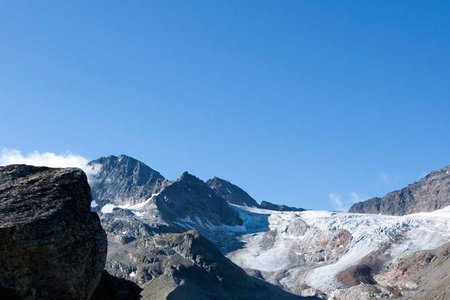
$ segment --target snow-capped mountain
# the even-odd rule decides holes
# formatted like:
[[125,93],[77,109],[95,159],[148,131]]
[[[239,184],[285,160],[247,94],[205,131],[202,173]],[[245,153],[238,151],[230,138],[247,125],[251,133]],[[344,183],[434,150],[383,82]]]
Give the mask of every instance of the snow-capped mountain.
[[[294,295],[320,297],[324,299],[388,299],[400,297],[410,298],[433,294],[434,285],[446,290],[450,285],[445,269],[450,251],[450,208],[399,216],[318,211],[283,211],[291,208],[284,206],[264,210],[243,190],[227,181],[216,178],[206,182],[186,172],[177,180],[170,181],[146,165],[126,156],[111,156],[91,162],[99,170],[92,184],[93,210],[97,211],[108,237],[108,255],[106,267],[111,274],[131,280],[153,292],[159,289],[181,292],[183,283],[196,274],[201,277],[193,279],[195,289],[188,292],[201,297],[202,293],[194,291],[202,281],[198,278],[210,278],[211,268],[201,262],[190,263],[195,256],[212,257],[221,265],[228,264],[223,256],[229,257],[232,268],[243,268],[252,279],[241,277],[242,281],[259,279],[268,282],[268,295],[283,295],[284,299],[290,299]],[[173,247],[184,247],[187,238],[189,245],[196,237],[184,234],[188,230],[194,230],[207,239],[200,243],[201,248],[189,248],[186,253],[171,251]],[[230,272],[220,281],[211,281],[217,293],[227,293],[231,298],[234,291],[224,292],[220,286],[229,284]],[[448,187],[447,176],[432,177],[433,186],[444,192]],[[425,189],[413,189],[420,192],[422,204],[426,200]],[[435,189],[430,188],[430,202],[435,203]],[[180,273],[172,268],[190,269],[184,273]],[[286,290],[287,294],[280,293],[280,288]],[[211,254],[215,246],[220,250]],[[256,280],[256,286],[263,287]]]
[[[108,250],[106,269],[110,274],[133,281],[141,285],[144,296],[153,299],[165,299],[172,297],[176,299],[252,299],[256,296],[260,299],[302,299],[299,296],[285,291],[279,287],[248,275],[238,266],[227,259],[222,253],[239,247],[239,241],[235,239],[236,234],[247,232],[238,211],[219,196],[202,180],[186,172],[177,180],[169,181],[146,165],[132,158],[122,155],[103,158],[91,162],[99,171],[92,181],[92,209],[98,213],[108,239]],[[204,237],[199,236],[198,233],[185,232],[193,228]]]
[[126,209],[136,216],[145,220],[154,227],[158,226],[167,226],[177,228],[179,223],[195,220],[216,226],[223,225],[241,225],[242,221],[237,214],[227,203],[224,199],[216,195],[203,181],[185,171],[178,180],[172,181],[167,180],[158,172],[141,162],[125,155],[104,157],[90,162],[90,165],[96,165],[100,171],[93,177],[92,191],[94,208],[104,214],[113,213],[114,209]]

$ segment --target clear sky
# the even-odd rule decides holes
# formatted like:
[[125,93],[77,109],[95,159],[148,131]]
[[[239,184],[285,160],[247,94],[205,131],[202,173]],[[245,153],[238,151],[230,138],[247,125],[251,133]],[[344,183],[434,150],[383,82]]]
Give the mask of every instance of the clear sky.
[[18,149],[25,155],[33,151],[48,151],[60,154],[70,152],[94,159],[100,156],[125,153],[143,161],[172,180],[186,170],[205,180],[215,175],[240,185],[259,201],[264,200],[302,207],[322,209],[344,208],[359,199],[381,195],[415,181],[429,171],[450,164],[450,1],[444,1],[181,1],[109,1],[1,1],[0,16],[0,147]]

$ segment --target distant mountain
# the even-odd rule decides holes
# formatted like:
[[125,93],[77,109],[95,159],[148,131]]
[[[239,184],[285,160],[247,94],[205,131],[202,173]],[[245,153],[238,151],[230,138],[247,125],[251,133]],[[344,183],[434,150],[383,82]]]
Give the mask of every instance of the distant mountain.
[[216,195],[225,199],[229,203],[230,203],[242,206],[258,207],[258,203],[246,192],[239,187],[226,180],[216,177],[215,177],[207,181],[207,185],[214,191]]
[[176,181],[165,180],[159,173],[141,162],[125,155],[104,157],[91,162],[89,164],[100,170],[92,179],[93,210],[98,212],[103,227],[107,234],[108,240],[108,255],[106,269],[113,274],[117,273],[116,268],[121,263],[114,260],[115,256],[126,257],[128,252],[128,245],[144,238],[152,238],[155,234],[178,233],[193,229],[210,239],[214,244],[222,249],[231,246],[222,236],[234,235],[234,230],[242,229],[242,220],[237,211],[228,204],[223,198],[216,195],[205,182],[185,171]]
[[100,158],[89,163],[90,166],[96,166],[100,168],[99,172],[95,176],[92,184],[92,194],[93,198],[100,205],[110,203],[115,205],[134,204],[144,201],[153,194],[161,191],[164,185],[165,179],[162,175],[145,164],[131,157],[125,155],[115,156],[109,156]]
[[381,198],[376,197],[365,201],[354,204],[348,212],[359,213],[381,214],[392,215],[402,215],[420,212],[427,212],[436,210],[444,207],[450,205],[450,165],[440,170],[434,171],[427,175],[419,181],[409,185],[401,190],[392,192]]
[[301,208],[291,207],[284,205],[274,204],[266,201],[262,201],[259,207],[263,209],[278,211],[303,211],[306,209]]
[[184,227],[188,229],[195,229],[196,225],[233,226],[243,224],[238,214],[224,199],[216,195],[208,185],[196,177],[186,172],[176,181],[168,181],[158,172],[138,160],[124,155],[100,158],[88,163],[100,170],[93,178],[92,191],[95,209],[103,213],[111,213],[115,210],[124,217],[125,212],[119,210],[129,210],[132,216],[138,215],[139,219],[152,227],[167,226],[177,229]]

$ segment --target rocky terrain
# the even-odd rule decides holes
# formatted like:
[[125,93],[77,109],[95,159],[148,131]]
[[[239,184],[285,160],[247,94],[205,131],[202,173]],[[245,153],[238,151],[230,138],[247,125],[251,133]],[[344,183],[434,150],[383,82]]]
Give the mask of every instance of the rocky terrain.
[[[116,271],[118,276],[128,276],[132,278],[143,287],[142,295],[147,299],[300,299],[300,298],[266,282],[248,275],[240,268],[223,256],[219,250],[207,240],[194,231],[189,231],[182,233],[170,233],[142,238],[124,246],[126,255],[116,253],[112,255],[118,263],[110,268]],[[135,267],[131,269],[127,269],[126,265]],[[127,270],[128,274],[123,274],[123,270]]]
[[14,299],[90,299],[99,282],[105,263],[107,247],[105,233],[100,224],[98,216],[90,211],[91,194],[86,176],[80,169],[54,169],[21,165],[12,165],[0,168],[0,286],[1,296]]
[[363,202],[356,203],[350,208],[349,212],[358,213],[383,214],[390,215],[402,215],[420,212],[424,212],[433,211],[444,207],[450,205],[450,165],[440,170],[434,171],[417,182],[409,185],[401,190],[392,192],[381,198],[376,197]]

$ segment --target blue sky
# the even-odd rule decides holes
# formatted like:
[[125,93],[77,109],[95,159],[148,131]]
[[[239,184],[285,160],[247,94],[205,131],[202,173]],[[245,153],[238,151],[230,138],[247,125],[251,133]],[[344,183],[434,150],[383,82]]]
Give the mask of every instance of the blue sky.
[[382,195],[416,180],[429,171],[450,164],[450,5],[447,1],[254,1],[95,1],[3,1],[0,13],[0,148],[18,149],[25,155],[33,151],[47,151],[59,154],[70,152],[92,159],[105,155],[126,153],[145,162],[168,178],[174,179],[186,170],[205,180],[215,175],[225,178],[241,186],[257,199],[310,208],[329,209],[346,207],[356,200]]

